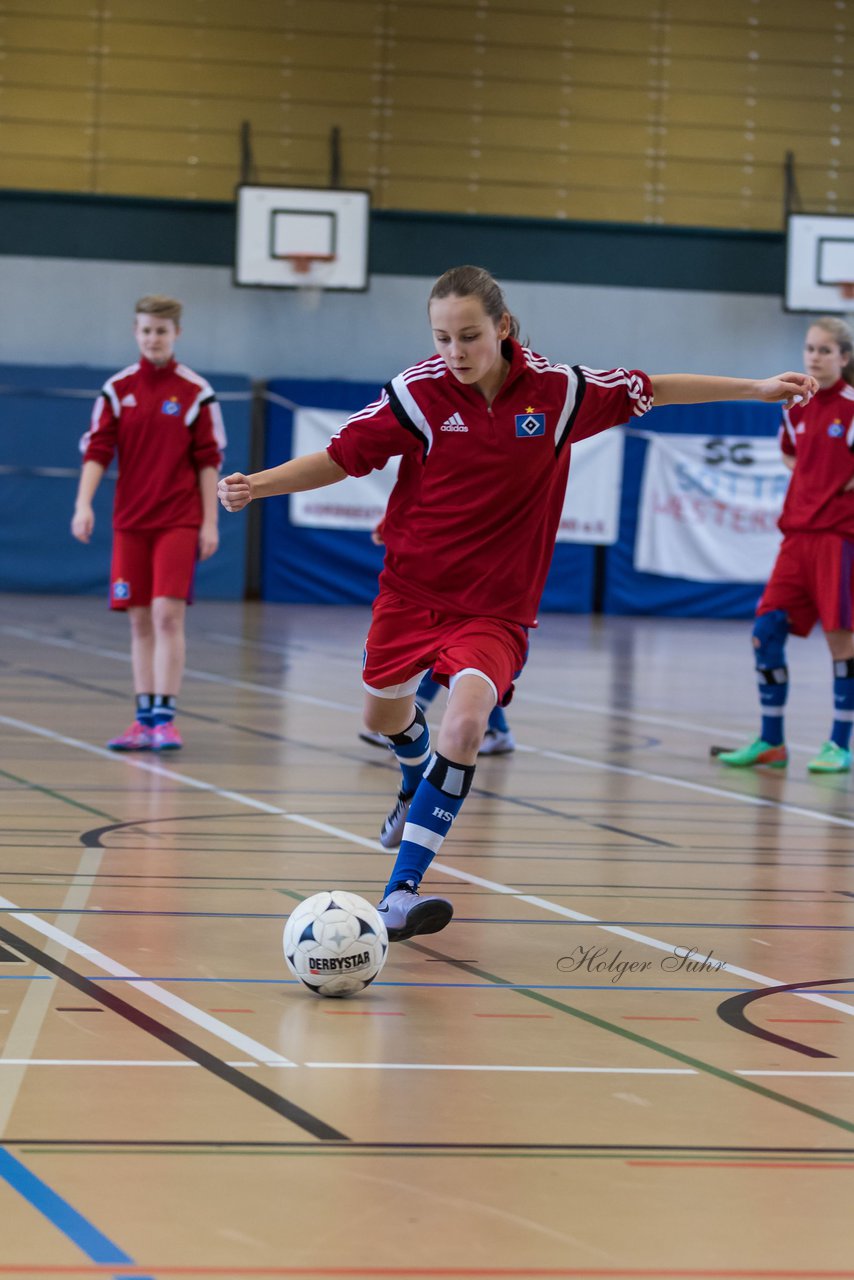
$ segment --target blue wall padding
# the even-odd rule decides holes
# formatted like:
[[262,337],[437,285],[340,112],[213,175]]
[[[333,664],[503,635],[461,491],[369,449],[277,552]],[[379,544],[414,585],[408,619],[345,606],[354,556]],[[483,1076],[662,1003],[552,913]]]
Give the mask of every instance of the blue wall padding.
[[[57,477],[0,472],[0,590],[11,592],[82,594],[107,595],[111,540],[111,517],[114,482],[108,473],[101,482],[95,501],[96,527],[88,547],[71,537],[70,524],[77,487],[77,476]],[[0,466],[26,469],[50,467],[80,470],[79,438],[87,430],[94,398],[50,394],[59,389],[97,391],[115,369],[0,365]],[[220,519],[221,547],[215,556],[197,567],[196,598],[241,599],[245,593],[247,521]],[[228,440],[226,468],[244,466],[250,453],[250,381],[243,376],[205,374],[216,392],[244,392],[245,398],[221,403]]]

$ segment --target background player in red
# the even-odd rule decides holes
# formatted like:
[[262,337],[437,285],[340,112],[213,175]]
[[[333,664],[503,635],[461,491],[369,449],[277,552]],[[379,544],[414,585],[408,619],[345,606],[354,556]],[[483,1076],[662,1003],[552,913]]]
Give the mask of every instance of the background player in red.
[[835,711],[830,736],[806,768],[817,773],[849,772],[853,761],[850,748],[854,706],[854,640],[852,614],[854,595],[854,370],[851,329],[837,317],[823,317],[810,326],[805,339],[805,367],[818,383],[819,391],[808,405],[797,405],[785,410],[779,436],[784,460],[793,472],[779,522],[784,538],[769,581],[758,605],[753,635],[762,717],[760,737],[742,749],[717,754],[723,764],[736,767],[763,765],[780,768],[788,763],[783,717],[788,688],[785,642],[789,633],[806,637],[819,620],[832,656]]
[[[443,929],[453,914],[452,904],[439,896],[418,897],[418,887],[470,789],[487,720],[496,702],[507,698],[527,656],[528,629],[534,625],[562,510],[572,443],[646,412],[653,404],[753,398],[788,401],[811,394],[815,384],[806,374],[786,374],[764,381],[684,375],[658,376],[622,369],[603,371],[552,363],[518,344],[518,327],[495,280],[483,268],[463,267],[446,272],[432,288],[428,312],[437,354],[393,378],[376,401],[351,417],[325,450],[250,476],[234,473],[219,482],[219,497],[228,511],[241,510],[251,499],[314,489],[384,466],[391,456],[402,455],[397,481],[388,504],[384,529],[386,553],[364,657],[365,725],[386,735],[404,774],[397,804],[382,826],[380,842],[400,849],[380,906],[392,941]],[[426,721],[413,697],[426,669],[451,690],[433,753]]]
[[181,303],[170,297],[152,294],[136,303],[134,332],[141,359],[108,379],[94,407],[90,428],[81,441],[84,458],[71,529],[75,538],[88,544],[94,527],[93,496],[115,452],[118,456],[118,475],[113,514],[114,537],[110,581],[110,608],[129,612],[136,713],[130,728],[107,744],[114,750],[171,750],[183,746],[173,718],[185,664],[185,608],[191,597],[196,559],[208,559],[218,548],[216,485],[226,438],[219,408],[208,382],[174,359],[174,346],[180,330]]

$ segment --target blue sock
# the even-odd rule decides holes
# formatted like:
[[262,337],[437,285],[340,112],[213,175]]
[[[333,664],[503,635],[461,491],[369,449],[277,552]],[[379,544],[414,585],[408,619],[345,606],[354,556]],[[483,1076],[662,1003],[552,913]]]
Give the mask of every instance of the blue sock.
[[155,694],[152,709],[152,725],[156,726],[173,723],[176,712],[176,696]]
[[503,708],[498,704],[496,704],[489,716],[487,728],[503,733],[507,732],[509,728]]
[[149,729],[153,727],[153,710],[154,694],[136,694],[136,721]]
[[761,667],[757,667],[759,695],[762,711],[760,737],[771,746],[784,744],[784,723],[783,708],[786,702],[788,690],[788,671],[786,665],[774,669]]
[[854,717],[854,659],[835,661],[833,665],[834,673],[833,689],[834,695],[835,716],[833,721],[830,740],[843,749],[848,750],[850,747]]
[[384,895],[406,884],[411,884],[416,888],[434,857],[439,850],[470,789],[476,766],[457,764],[436,753],[431,759],[417,790],[409,812],[397,858]]
[[432,672],[428,670],[422,678],[415,695],[416,705],[425,711],[435,698],[438,693],[441,686],[432,678]]
[[416,791],[426,768],[430,757],[430,740],[429,731],[423,711],[416,705],[413,721],[405,731],[395,735],[386,735],[387,740],[393,750],[402,770],[402,791],[409,796]]

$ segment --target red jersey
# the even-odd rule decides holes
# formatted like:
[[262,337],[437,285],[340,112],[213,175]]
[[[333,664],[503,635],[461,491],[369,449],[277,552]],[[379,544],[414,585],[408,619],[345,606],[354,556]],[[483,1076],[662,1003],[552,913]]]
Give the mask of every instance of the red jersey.
[[840,378],[832,387],[818,391],[807,406],[798,405],[784,411],[780,434],[782,453],[797,459],[778,524],[782,532],[835,532],[854,539],[854,491],[843,492],[844,485],[854,477],[854,388]]
[[117,450],[119,468],[113,512],[113,528],[120,530],[147,530],[174,527],[199,527],[203,516],[198,479],[199,470],[206,467],[220,468],[226,438],[220,410],[210,385],[186,366],[173,361],[158,367],[143,357],[108,380],[95,404],[89,430],[79,442],[85,461],[94,460],[106,468]]
[[491,407],[476,389],[458,382],[439,355],[420,363],[393,378],[377,401],[351,416],[327,448],[332,459],[350,475],[359,476],[381,467],[393,456],[402,455],[397,482],[389,500],[383,531],[387,554],[379,583],[401,596],[432,609],[472,616],[491,616],[533,626],[556,540],[570,463],[571,444],[646,412],[652,405],[652,387],[646,374],[622,369],[603,371],[551,363],[511,339],[502,348],[511,368]]

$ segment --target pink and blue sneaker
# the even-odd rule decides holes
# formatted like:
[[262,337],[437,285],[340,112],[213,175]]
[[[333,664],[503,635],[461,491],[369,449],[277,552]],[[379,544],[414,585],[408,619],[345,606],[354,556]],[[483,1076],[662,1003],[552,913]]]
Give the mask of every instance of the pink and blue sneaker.
[[152,748],[152,729],[136,720],[120,735],[109,741],[107,745],[110,750],[123,752],[148,750]]
[[184,745],[180,734],[173,722],[166,722],[154,726],[151,732],[151,749],[156,752],[181,749]]

